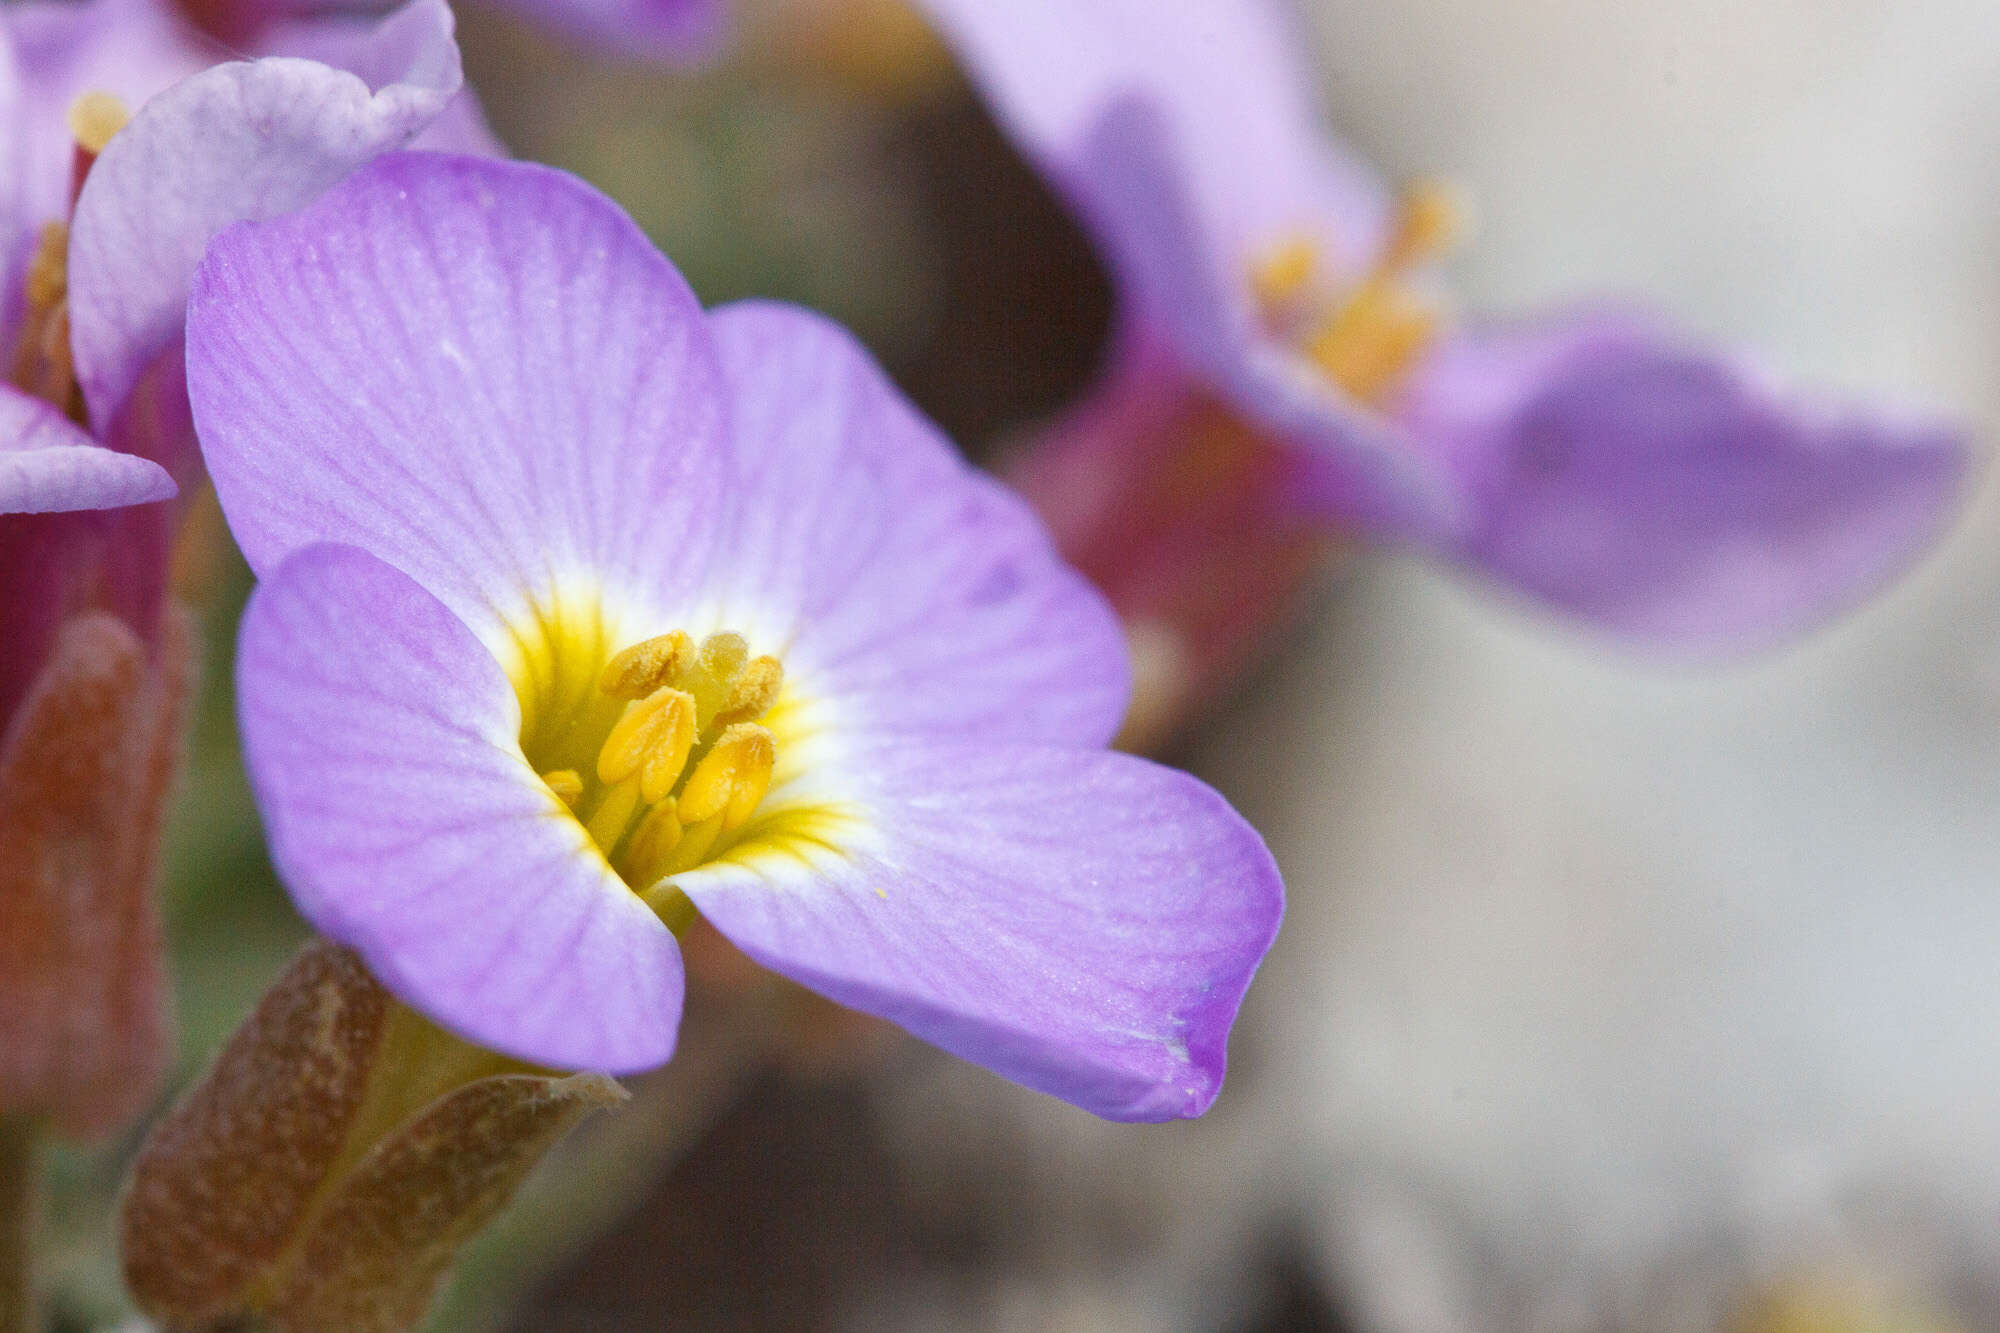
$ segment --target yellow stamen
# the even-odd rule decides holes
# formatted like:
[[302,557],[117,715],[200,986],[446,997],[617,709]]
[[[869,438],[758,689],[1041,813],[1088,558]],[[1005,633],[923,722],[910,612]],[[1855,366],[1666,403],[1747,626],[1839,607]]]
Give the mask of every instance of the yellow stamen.
[[67,224],[49,221],[42,228],[24,280],[25,310],[9,372],[12,382],[29,393],[66,411],[76,407],[67,304]]
[[1444,183],[1426,182],[1409,189],[1372,268],[1339,291],[1318,288],[1317,251],[1311,238],[1292,237],[1282,241],[1253,263],[1248,279],[1273,333],[1291,343],[1337,387],[1364,403],[1379,404],[1393,393],[1435,338],[1442,317],[1435,302],[1408,285],[1410,270],[1447,252],[1463,231],[1468,210],[1459,192]]
[[[777,705],[786,685],[783,665],[774,655],[752,656],[745,636],[726,630],[699,640],[679,629],[644,639],[585,669],[597,688],[595,702],[567,703],[569,721],[559,727],[524,726],[524,744],[532,760],[547,752],[538,768],[545,785],[572,810],[603,855],[626,883],[642,893],[730,848],[735,831],[749,824],[772,784],[776,758],[773,733],[754,721]],[[588,763],[570,767],[584,739],[577,728],[604,726],[603,738]]]
[[25,293],[32,311],[47,311],[65,299],[67,267],[67,224],[52,220],[42,226],[26,276]]
[[783,666],[777,658],[767,655],[748,660],[731,683],[721,711],[715,720],[725,727],[738,722],[750,721],[762,716],[775,702],[782,688],[783,680]]
[[696,766],[680,796],[679,805],[680,818],[687,824],[700,823],[720,813],[724,832],[745,823],[767,791],[775,763],[775,747],[770,731],[756,724],[739,724],[729,727]]
[[1431,341],[1439,321],[1435,309],[1393,283],[1371,282],[1365,286],[1323,326],[1308,337],[1304,351],[1329,379],[1357,399],[1370,403],[1381,401],[1413,365]]
[[605,695],[639,701],[671,681],[683,662],[687,661],[694,647],[691,637],[683,631],[676,630],[630,646],[613,656],[600,675],[599,688]]
[[596,770],[600,782],[617,783],[645,769],[647,786],[658,793],[647,798],[653,801],[670,789],[685,764],[696,734],[696,704],[691,694],[664,685],[640,701],[631,704],[610,731],[597,757]]
[[609,790],[586,825],[589,835],[607,855],[616,848],[638,807],[640,799],[639,783],[624,781]]
[[1279,243],[1252,266],[1251,281],[1253,293],[1261,306],[1267,309],[1285,304],[1302,293],[1313,276],[1318,260],[1318,245],[1310,236],[1298,235]]
[[542,774],[542,780],[565,805],[574,809],[584,790],[581,776],[574,769],[561,769]]
[[699,655],[701,669],[717,682],[729,682],[745,664],[748,657],[748,644],[742,635],[726,631],[709,636],[701,643]]
[[1379,263],[1378,272],[1398,272],[1420,262],[1442,256],[1458,244],[1469,229],[1470,205],[1464,191],[1446,181],[1423,181],[1406,189],[1393,231]]
[[657,875],[647,871],[665,859],[682,840],[683,827],[678,816],[677,803],[670,797],[655,806],[644,818],[633,834],[627,853],[628,864],[637,872],[629,877],[635,884],[645,884]]
[[679,843],[668,856],[655,877],[675,874],[691,869],[706,860],[725,830],[725,815],[716,814],[701,822],[688,824]]
[[67,122],[72,136],[80,148],[93,155],[101,153],[110,140],[129,121],[129,112],[124,102],[112,93],[92,90],[75,99],[67,111]]

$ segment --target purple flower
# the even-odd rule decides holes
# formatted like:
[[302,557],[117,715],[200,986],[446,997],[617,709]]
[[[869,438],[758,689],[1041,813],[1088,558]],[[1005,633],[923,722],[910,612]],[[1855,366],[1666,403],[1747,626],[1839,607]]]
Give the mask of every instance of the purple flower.
[[0,10],[0,922],[0,1112],[50,1117],[72,1134],[115,1130],[149,1102],[166,1055],[159,916],[151,891],[162,817],[179,756],[192,634],[165,594],[177,509],[166,502],[200,474],[181,364],[187,282],[210,236],[227,222],[293,209],[365,159],[427,130],[452,142],[480,141],[477,110],[463,103],[449,11],[440,0],[420,0],[378,25],[307,26],[273,37],[287,51],[310,47],[333,63],[291,57],[214,65],[162,0],[11,4]]
[[156,618],[172,524],[164,508],[86,513],[165,499],[199,471],[178,358],[187,283],[209,237],[225,223],[295,208],[362,161],[443,121],[445,143],[478,142],[477,108],[455,105],[461,75],[443,0],[418,0],[377,26],[299,29],[286,35],[286,49],[313,46],[338,64],[289,57],[208,65],[204,44],[181,28],[164,0],[93,0],[86,4],[27,3],[0,12],[0,340],[8,382],[0,384],[0,618],[9,628],[9,651],[0,672],[0,727],[23,694],[63,618],[93,600],[147,633]]
[[[926,0],[1006,130],[1067,198],[1096,240],[1119,285],[1123,319],[1103,396],[1060,425],[1022,475],[1068,548],[1115,548],[1123,564],[1103,575],[1121,612],[1186,625],[1185,600],[1203,600],[1172,568],[1214,557],[1240,573],[1277,559],[1301,533],[1338,527],[1434,552],[1655,651],[1687,657],[1767,643],[1834,612],[1899,569],[1939,531],[1966,469],[1962,436],[1938,423],[1801,401],[1731,361],[1690,347],[1643,319],[1585,311],[1495,330],[1450,329],[1433,265],[1455,230],[1450,195],[1431,187],[1393,201],[1372,174],[1325,134],[1296,53],[1304,44],[1265,0]],[[1173,531],[1219,541],[1203,496],[1238,509],[1236,548],[1219,556]],[[1161,454],[1198,458],[1192,487],[1160,483]],[[1226,577],[1205,598],[1243,604]],[[1242,423],[1229,440],[1212,423],[1218,411]]]
[[1116,623],[1017,498],[968,468],[841,330],[797,309],[747,303],[704,316],[683,280],[609,201],[560,172],[466,158],[403,154],[374,163],[299,215],[224,233],[198,274],[189,312],[189,380],[204,450],[233,532],[262,580],[241,630],[239,693],[246,754],[276,859],[302,911],[408,1002],[470,1040],[544,1065],[629,1072],[672,1054],[684,982],[674,931],[700,914],[758,962],[1024,1083],[1116,1119],[1198,1115],[1218,1091],[1228,1028],[1282,910],[1279,877],[1257,837],[1212,791],[1185,775],[1102,750],[1124,707],[1127,682]]

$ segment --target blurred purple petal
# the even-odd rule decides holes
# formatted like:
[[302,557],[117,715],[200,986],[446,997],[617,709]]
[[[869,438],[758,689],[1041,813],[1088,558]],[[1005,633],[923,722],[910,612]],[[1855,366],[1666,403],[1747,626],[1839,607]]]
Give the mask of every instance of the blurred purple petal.
[[1283,898],[1278,873],[1258,837],[1212,790],[1184,774],[1120,754],[888,736],[868,743],[860,774],[870,831],[839,850],[749,857],[687,873],[678,881],[707,918],[752,958],[849,1006],[888,1017],[919,1036],[1024,1084],[1115,1120],[1160,1120],[1201,1115],[1221,1088],[1227,1035],[1249,981],[1278,928]]
[[[726,606],[783,608],[785,623],[771,627],[791,669],[863,713],[869,730],[976,733],[1015,740],[1103,744],[1115,730],[1126,706],[1127,680],[1119,626],[1099,595],[1058,558],[1042,525],[1012,492],[972,470],[934,427],[915,412],[849,334],[817,316],[784,306],[753,303],[724,308],[712,317],[735,409],[735,523],[719,573],[733,591],[722,595]],[[746,618],[725,610],[727,624]]]
[[1410,424],[1459,476],[1468,494],[1469,525],[1450,549],[1461,559],[1555,607],[1671,655],[1701,655],[1756,646],[1794,633],[1850,605],[1904,567],[1934,539],[1952,514],[1966,473],[1967,441],[1953,426],[1785,397],[1721,357],[1690,351],[1628,320],[1594,317],[1458,342],[1439,354],[1411,390]]
[[[1104,186],[1090,171],[1088,144],[1113,106],[1136,102],[1158,119],[1186,178],[1196,212],[1219,255],[1248,264],[1251,250],[1287,229],[1306,229],[1327,243],[1337,261],[1360,260],[1377,245],[1387,200],[1375,175],[1325,135],[1301,52],[1305,39],[1274,0],[1071,0],[922,0],[986,97],[996,117],[1027,156],[1046,169],[1093,222]],[[1117,238],[1101,234],[1099,240],[1116,250]]]
[[668,930],[608,866],[585,832],[521,757],[519,708],[510,683],[485,649],[449,610],[407,577],[350,546],[317,546],[296,554],[261,584],[244,618],[239,655],[239,699],[245,748],[274,858],[303,914],[324,934],[357,950],[384,984],[458,1035],[509,1055],[557,1068],[631,1072],[663,1064],[673,1052],[684,983],[678,948]]
[[70,309],[78,375],[94,426],[104,430],[145,367],[175,341],[180,331],[190,278],[211,236],[233,220],[273,217],[304,204],[361,163],[406,143],[434,120],[460,89],[461,76],[450,11],[442,0],[414,0],[378,25],[362,53],[369,78],[308,61],[283,57],[219,65],[186,79],[140,107],[94,165],[75,211],[70,247]]
[[573,577],[588,577],[647,605],[684,603],[704,570],[723,485],[720,373],[698,304],[680,276],[611,201],[548,168],[410,153],[368,166],[301,213],[220,236],[198,274],[188,316],[190,385],[208,464],[234,533],[254,568],[267,573],[290,551],[319,540],[358,545],[417,579],[485,636]]
[[104,447],[47,404],[0,383],[0,514],[50,513],[116,507],[169,499],[177,489],[168,474],[154,462]]
[[725,38],[729,21],[725,0],[493,0],[500,5],[549,30],[561,34],[605,56],[691,62],[713,54]]

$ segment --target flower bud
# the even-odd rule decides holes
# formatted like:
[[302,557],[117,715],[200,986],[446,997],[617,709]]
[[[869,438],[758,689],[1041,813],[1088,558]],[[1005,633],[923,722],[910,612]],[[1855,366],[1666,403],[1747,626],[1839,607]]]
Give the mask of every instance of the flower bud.
[[62,1134],[90,1139],[117,1130],[144,1109],[156,1092],[166,1058],[166,1017],[160,921],[154,886],[164,809],[178,761],[192,659],[192,631],[185,615],[170,607],[151,652],[122,620],[103,611],[78,614],[63,624],[48,658],[10,720],[0,750],[0,1114],[47,1117]]
[[230,1041],[205,1079],[153,1130],[135,1163],[119,1218],[126,1282],[145,1313],[172,1328],[212,1328],[253,1319],[279,1330],[341,1329],[361,1333],[409,1328],[422,1318],[458,1252],[506,1203],[525,1174],[568,1129],[590,1111],[625,1099],[618,1084],[602,1076],[540,1073],[451,1037],[393,1000],[348,950],[319,941],[302,952]]

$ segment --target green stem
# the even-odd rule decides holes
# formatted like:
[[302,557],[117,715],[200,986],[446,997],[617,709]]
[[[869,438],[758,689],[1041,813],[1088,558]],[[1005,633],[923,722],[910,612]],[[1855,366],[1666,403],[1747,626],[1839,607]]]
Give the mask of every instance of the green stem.
[[39,1206],[34,1123],[26,1119],[0,1117],[0,1333],[35,1333],[36,1309],[33,1291],[33,1240]]

